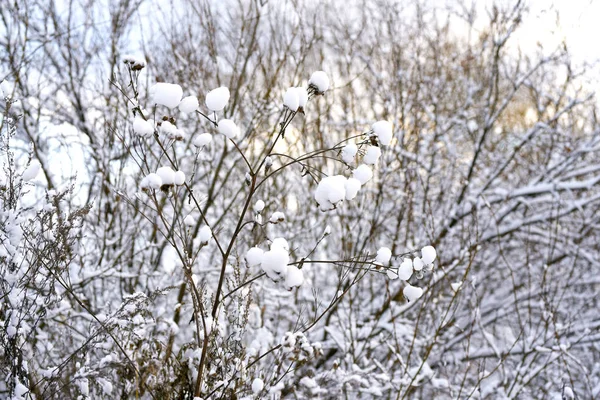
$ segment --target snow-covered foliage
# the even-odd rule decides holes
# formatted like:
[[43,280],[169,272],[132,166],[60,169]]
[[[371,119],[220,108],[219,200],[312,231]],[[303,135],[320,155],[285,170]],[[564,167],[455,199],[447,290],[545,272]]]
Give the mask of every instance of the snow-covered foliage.
[[169,7],[145,2],[91,2],[5,2],[0,9],[0,270],[0,398],[45,399],[183,398],[188,399],[457,399],[592,399],[600,395],[598,297],[600,188],[598,111],[583,78],[590,78],[563,48],[515,52],[521,27],[532,21],[523,4],[491,6],[487,13],[407,2],[206,2],[197,7],[175,1]]

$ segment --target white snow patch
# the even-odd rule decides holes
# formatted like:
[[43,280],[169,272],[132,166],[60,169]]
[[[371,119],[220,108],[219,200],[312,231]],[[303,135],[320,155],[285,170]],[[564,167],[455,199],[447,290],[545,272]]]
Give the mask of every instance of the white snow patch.
[[257,247],[252,247],[246,252],[245,259],[249,267],[254,267],[260,265],[262,262],[264,251],[261,249]]
[[218,131],[222,134],[226,136],[227,138],[232,139],[236,138],[240,133],[240,130],[238,126],[231,120],[227,119],[223,119],[218,122]]
[[295,112],[299,108],[300,100],[299,98],[297,89],[294,87],[290,87],[292,88],[287,89],[283,97],[283,102],[284,106],[291,110],[289,111]]
[[180,101],[179,107],[180,111],[184,113],[192,113],[196,111],[199,107],[199,102],[197,97],[195,96],[188,96],[184,98]]
[[205,102],[208,109],[215,112],[223,110],[227,104],[230,98],[230,90],[226,87],[219,87],[208,92]]
[[386,247],[382,247],[377,251],[376,262],[377,263],[385,266],[389,265],[389,264],[392,254],[390,249]]
[[136,116],[133,122],[133,129],[136,134],[140,136],[145,137],[152,135],[154,132],[154,124],[147,120],[145,120],[140,116]]
[[393,133],[392,124],[387,121],[383,120],[374,123],[371,127],[374,133],[378,138],[380,144],[385,145],[389,145],[393,137]]
[[409,258],[404,258],[402,263],[401,264],[398,269],[398,275],[399,279],[406,281],[412,276],[413,272],[413,263],[411,259]]
[[363,162],[368,165],[375,165],[380,157],[381,155],[381,150],[379,147],[375,146],[368,146],[367,150],[363,158]]
[[403,293],[409,302],[412,302],[418,299],[423,295],[423,291],[421,288],[413,286],[407,283],[407,286],[403,289]]
[[309,85],[311,85],[315,87],[318,91],[318,92],[322,93],[328,90],[330,83],[329,79],[327,75],[324,71],[317,71],[312,74],[310,79],[309,81]]
[[273,213],[269,221],[270,223],[277,224],[277,223],[285,221],[285,215],[284,213],[280,211],[277,211]]
[[372,169],[367,165],[363,164],[360,165],[360,166],[356,168],[353,172],[353,177],[359,181],[360,181],[361,185],[365,185],[368,181],[372,179],[373,175]]
[[209,133],[201,133],[203,134],[196,135],[193,140],[192,144],[197,147],[203,147],[209,144],[212,140],[212,135]]
[[180,85],[161,82],[154,84],[150,89],[150,92],[153,103],[165,106],[172,109],[178,106],[181,100],[183,95],[183,91]]
[[314,196],[319,206],[321,211],[326,211],[334,209],[338,204],[346,198],[346,177],[339,175],[331,176],[322,179],[319,183]]
[[349,164],[353,162],[358,151],[358,149],[357,145],[353,143],[349,143],[342,148],[341,156],[343,161]]

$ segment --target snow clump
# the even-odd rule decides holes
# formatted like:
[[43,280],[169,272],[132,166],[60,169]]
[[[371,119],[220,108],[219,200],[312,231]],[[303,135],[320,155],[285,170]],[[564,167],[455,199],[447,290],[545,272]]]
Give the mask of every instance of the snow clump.
[[234,139],[235,138],[239,135],[240,131],[239,127],[232,120],[226,119],[224,119],[218,122],[218,131],[225,136],[230,139]]
[[415,257],[413,261],[414,270],[417,271],[421,271],[423,268],[425,264],[423,262],[421,258]]
[[368,165],[362,164],[353,171],[353,177],[359,181],[360,181],[361,185],[367,184],[366,183],[370,180],[371,180],[373,176],[373,172],[372,170]]
[[324,71],[315,71],[311,76],[309,81],[309,85],[315,88],[320,95],[329,89],[330,83],[329,79],[327,75]]
[[356,155],[358,151],[358,149],[357,145],[353,143],[350,143],[343,147],[341,154],[343,162],[349,163],[348,164],[353,162]]
[[375,136],[379,139],[379,143],[383,145],[389,145],[392,139],[393,135],[392,128],[392,124],[387,121],[383,120],[374,123],[371,128]]
[[422,259],[422,260],[425,265],[429,265],[433,264],[433,263],[436,258],[437,254],[435,248],[432,246],[426,246],[421,249]]
[[203,134],[196,135],[193,140],[192,143],[194,146],[200,148],[205,146],[209,144],[212,140],[212,135],[209,133],[201,133]]
[[22,179],[25,181],[29,181],[35,178],[38,174],[41,168],[41,166],[40,162],[36,160],[32,160],[29,165],[25,170],[22,175]]
[[381,265],[385,266],[389,265],[389,264],[392,254],[390,249],[386,247],[381,247],[377,252],[377,254],[375,262]]
[[348,178],[345,183],[346,197],[345,195],[346,200],[353,200],[356,196],[361,187],[361,183],[358,179],[352,178]]
[[219,87],[208,92],[205,102],[208,109],[214,112],[220,111],[224,109],[228,102],[230,98],[230,90],[226,87]]
[[264,386],[264,383],[262,379],[258,378],[257,378],[253,380],[252,385],[252,390],[254,394],[258,394],[259,393],[263,390]]
[[363,158],[363,162],[368,165],[375,165],[380,157],[381,155],[381,150],[379,147],[375,146],[368,146],[367,150]]
[[265,252],[261,249],[257,247],[252,247],[246,252],[245,259],[248,265],[248,267],[253,267],[261,265],[264,253]]
[[183,95],[183,91],[180,85],[160,82],[150,88],[150,93],[153,100],[151,101],[155,104],[163,105],[171,109],[172,109],[178,106],[181,100]]
[[260,213],[265,207],[265,204],[263,200],[259,200],[257,201],[256,201],[253,207],[253,209],[256,213]]
[[207,226],[205,225],[200,229],[199,234],[200,242],[203,244],[208,244],[209,241],[212,237],[212,233],[211,229]]
[[344,200],[346,197],[346,177],[339,175],[331,176],[322,179],[319,183],[314,196],[322,212],[323,211],[327,211],[336,208],[337,204]]
[[171,167],[165,166],[167,167],[161,167],[157,169],[156,174],[161,179],[162,183],[162,185],[169,186],[174,184],[175,182],[175,171],[173,171]]
[[283,102],[284,106],[291,110],[289,111],[295,112],[299,109],[300,101],[297,89],[294,87],[290,87],[292,88],[287,89],[283,97]]
[[288,265],[286,271],[285,275],[284,286],[289,290],[293,290],[291,289],[299,287],[304,283],[304,278],[302,270],[293,265]]
[[188,96],[184,98],[180,101],[179,107],[180,111],[184,113],[192,113],[196,111],[199,107],[199,102],[197,97],[195,96]]
[[15,84],[6,80],[2,80],[2,82],[0,82],[0,93],[3,99],[4,98],[10,99],[12,97],[14,90]]
[[398,275],[399,279],[406,281],[412,276],[413,272],[413,261],[409,258],[404,258],[401,264],[398,269]]
[[411,285],[407,283],[407,286],[403,289],[403,293],[406,298],[409,302],[412,302],[420,298],[423,294],[423,289]]
[[140,183],[140,187],[143,189],[151,189],[158,190],[163,184],[161,177],[158,174],[154,173],[150,173],[150,174],[143,178],[141,182]]
[[174,177],[174,184],[180,186],[184,184],[185,183],[185,179],[186,177],[184,172],[182,171],[176,171]]
[[286,272],[289,261],[289,254],[287,250],[281,247],[272,245],[270,250],[264,253],[262,258],[261,265],[262,270],[266,273],[268,277],[275,281],[279,281],[283,277],[284,279],[284,273]]
[[299,107],[300,109],[304,109],[308,101],[308,94],[307,90],[303,87],[295,87],[296,91],[298,95],[299,101]]
[[152,135],[154,132],[154,124],[149,121],[145,120],[141,117],[140,116],[136,116],[133,123],[133,129],[136,134],[140,136],[145,137]]
[[269,221],[270,223],[277,224],[277,223],[285,221],[285,216],[283,212],[278,211],[273,213]]

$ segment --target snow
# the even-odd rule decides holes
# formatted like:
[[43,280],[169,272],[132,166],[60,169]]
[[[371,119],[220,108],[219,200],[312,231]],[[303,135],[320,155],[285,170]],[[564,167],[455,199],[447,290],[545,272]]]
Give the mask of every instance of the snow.
[[176,140],[180,140],[184,137],[184,133],[169,121],[162,121],[160,124],[160,133],[166,136],[171,139]]
[[174,184],[179,186],[184,184],[185,182],[186,177],[184,172],[182,171],[176,171],[174,177]]
[[334,176],[330,176],[323,179],[319,183],[314,195],[315,199],[319,205],[321,211],[326,211],[334,209],[339,202],[343,201],[346,197],[346,189],[345,187],[347,179],[341,175],[336,175]]
[[299,101],[299,108],[300,108],[304,109],[308,101],[308,94],[307,90],[303,87],[297,87],[296,90],[298,95]]
[[22,179],[25,181],[29,181],[35,178],[38,174],[41,168],[41,164],[36,160],[32,160],[29,165],[25,170],[22,175]]
[[374,123],[371,127],[374,133],[378,138],[380,144],[385,145],[389,145],[392,139],[393,135],[392,128],[392,124],[387,121],[383,120]]
[[265,207],[265,204],[263,200],[259,200],[257,201],[256,201],[253,207],[253,208],[256,213],[260,213]]
[[275,281],[279,280],[286,270],[289,262],[289,255],[287,250],[281,247],[277,246],[271,246],[271,250],[265,252],[262,258],[261,267],[268,277]]
[[2,80],[2,82],[0,82],[0,94],[2,94],[2,98],[6,98],[10,99],[12,97],[14,90],[14,83],[10,82],[6,80]]
[[329,79],[327,75],[324,71],[317,71],[312,74],[310,79],[309,81],[309,85],[311,85],[315,87],[319,93],[322,93],[328,90],[330,84]]
[[157,169],[156,173],[160,178],[162,182],[163,185],[173,185],[175,181],[175,171],[173,171],[171,167],[165,166],[166,167],[161,167]]
[[153,104],[163,105],[171,109],[172,109],[178,106],[181,100],[183,95],[183,91],[180,85],[160,82],[150,88],[150,92]]
[[425,265],[429,265],[433,263],[436,258],[436,251],[434,247],[432,246],[426,246],[422,248],[421,252],[422,256],[422,260]]
[[380,157],[381,155],[381,150],[379,147],[375,146],[368,146],[367,150],[363,158],[363,162],[368,165],[375,165]]
[[423,291],[421,288],[413,286],[407,283],[407,286],[403,289],[403,293],[409,302],[412,302],[418,299],[423,295]]
[[300,102],[297,89],[294,87],[287,89],[283,97],[283,105],[292,111],[292,112],[296,112],[299,107]]
[[195,226],[196,222],[196,219],[190,214],[191,215],[187,215],[184,219],[184,225],[189,226],[187,227]]
[[264,251],[261,249],[257,247],[252,247],[246,252],[245,259],[248,265],[248,267],[254,267],[260,265],[262,262]]
[[285,279],[284,283],[285,287],[289,290],[299,287],[303,284],[304,278],[302,270],[293,265],[288,265],[285,274]]
[[386,247],[382,247],[377,251],[376,262],[377,263],[385,266],[389,265],[389,263],[391,259],[392,253],[390,249]]
[[267,156],[265,159],[265,170],[268,171],[271,167],[273,165],[273,161],[271,157]]
[[195,96],[188,96],[184,98],[180,101],[179,107],[180,111],[184,113],[192,113],[199,109],[199,102],[197,97]]
[[212,135],[209,133],[201,133],[203,134],[196,135],[193,140],[192,144],[197,147],[203,147],[210,143],[212,140]]
[[323,236],[326,236],[331,234],[331,229],[330,225],[327,225],[324,231]]
[[274,224],[285,221],[285,216],[283,212],[277,211],[273,213],[269,221],[270,222]]
[[463,284],[463,282],[459,281],[457,282],[455,282],[451,283],[451,287],[454,292],[458,292],[462,286]]
[[401,264],[398,269],[398,275],[399,279],[406,281],[412,276],[413,272],[413,263],[411,259],[409,258],[404,258]]
[[21,383],[17,381],[17,383],[14,389],[14,398],[19,399],[24,399],[26,394],[29,393],[29,389],[24,385]]
[[287,251],[289,251],[289,245],[286,239],[280,237],[273,239],[273,240],[270,247],[271,249],[276,248],[281,248]]
[[353,172],[353,177],[359,181],[360,181],[361,185],[365,185],[368,181],[372,179],[373,175],[372,169],[367,165],[363,164],[360,165],[360,166],[356,168]]
[[358,149],[357,145],[353,143],[350,143],[343,147],[341,154],[342,158],[342,160],[345,162],[349,164],[353,162],[356,155],[358,151]]
[[422,260],[421,258],[415,257],[413,261],[414,270],[417,271],[421,271],[425,265]]
[[163,182],[161,178],[158,174],[154,173],[151,173],[144,177],[140,183],[140,187],[143,189],[145,188],[158,190],[163,184]]
[[140,116],[136,116],[133,122],[133,129],[136,134],[140,136],[146,137],[152,135],[154,132],[154,124],[149,121],[145,120]]
[[257,378],[253,380],[252,385],[252,390],[254,394],[258,394],[259,393],[263,390],[264,386],[264,383],[262,379],[258,378]]
[[564,386],[563,391],[563,399],[566,400],[572,400],[576,398],[574,393],[571,387],[569,386]]
[[218,131],[225,136],[230,139],[234,139],[235,138],[239,135],[240,131],[239,127],[231,120],[227,119],[223,119],[218,122]]
[[359,191],[361,187],[361,182],[357,179],[353,178],[349,178],[345,183],[346,197],[345,195],[346,200],[352,200],[355,198]]
[[226,87],[219,87],[208,92],[205,102],[208,109],[214,112],[220,111],[224,109],[228,102],[230,98],[230,90]]
[[397,279],[398,279],[398,274],[397,269],[389,268],[386,272],[387,277],[392,280]]
[[199,231],[199,235],[200,241],[203,244],[207,244],[212,237],[212,233],[211,229],[207,226],[205,225],[204,227],[203,225]]
[[139,67],[140,69],[146,66],[146,59],[141,56],[137,56],[129,54],[122,56],[122,61],[127,64],[130,64],[135,67]]

